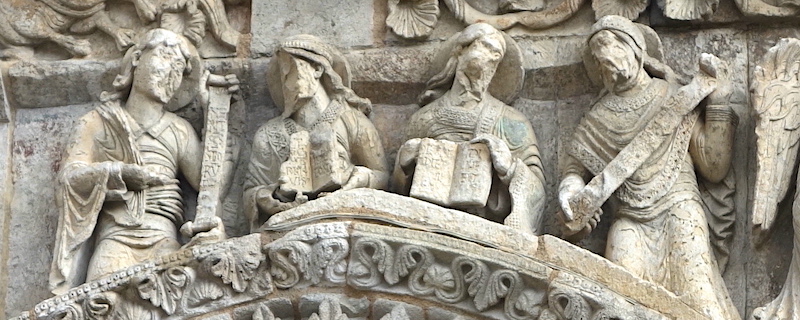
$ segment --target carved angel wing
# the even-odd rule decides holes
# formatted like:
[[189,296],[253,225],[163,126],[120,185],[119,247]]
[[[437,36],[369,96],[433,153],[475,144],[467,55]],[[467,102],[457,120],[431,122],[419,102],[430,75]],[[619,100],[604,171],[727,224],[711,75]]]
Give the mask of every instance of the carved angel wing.
[[797,158],[798,141],[800,137],[800,89],[800,39],[783,39],[767,52],[761,64],[755,68],[751,90],[752,105],[756,112],[757,169],[755,187],[753,214],[754,233],[758,236],[770,229],[775,220],[778,203],[785,197],[790,185],[790,181]]

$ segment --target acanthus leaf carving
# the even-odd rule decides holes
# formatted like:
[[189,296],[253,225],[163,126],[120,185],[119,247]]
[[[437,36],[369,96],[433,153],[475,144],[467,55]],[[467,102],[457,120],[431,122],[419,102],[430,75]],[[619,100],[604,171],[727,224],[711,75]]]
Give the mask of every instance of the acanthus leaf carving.
[[561,288],[551,288],[551,290],[548,298],[550,310],[556,314],[561,319],[573,320],[584,319],[589,319],[591,308],[584,298],[577,294]]
[[350,250],[347,239],[348,235],[343,225],[329,225],[322,227],[305,229],[306,233],[300,239],[285,239],[268,244],[265,248],[270,258],[270,273],[277,287],[283,289],[289,288],[304,280],[309,281],[313,284],[318,284],[324,280],[336,284],[344,283],[348,265],[346,259]]
[[170,267],[160,273],[155,273],[147,274],[142,278],[134,280],[135,287],[139,295],[142,299],[150,301],[154,306],[162,308],[168,315],[174,314],[180,304],[184,291],[195,278],[194,271],[187,267]]
[[216,276],[221,278],[224,283],[232,286],[233,290],[240,293],[245,291],[250,283],[256,275],[256,272],[264,258],[257,245],[254,246],[246,245],[244,246],[230,246],[223,250],[218,250],[206,257],[202,258],[205,267],[207,271]]
[[342,312],[341,305],[336,301],[332,299],[328,298],[323,300],[320,305],[318,313],[313,313],[309,318],[309,320],[349,320],[348,316]]
[[[357,260],[350,262],[350,269],[348,272],[353,285],[360,288],[368,288],[378,285],[382,280],[381,274],[384,274],[391,266],[394,259],[394,252],[390,245],[384,242],[370,238],[359,238],[354,244],[353,252]],[[399,280],[392,282],[387,277],[387,282],[394,285]]]
[[517,296],[521,286],[521,280],[519,274],[510,270],[497,270],[488,277],[488,281],[481,286],[474,298],[475,306],[479,311],[483,311],[499,303],[501,298],[505,298],[507,306],[512,304],[514,300],[510,298]]

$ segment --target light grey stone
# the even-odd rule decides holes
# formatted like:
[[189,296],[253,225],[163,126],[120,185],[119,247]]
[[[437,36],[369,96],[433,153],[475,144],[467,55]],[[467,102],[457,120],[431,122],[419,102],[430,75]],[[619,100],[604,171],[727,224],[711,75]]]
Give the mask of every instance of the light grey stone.
[[4,261],[3,269],[8,278],[8,292],[14,292],[6,297],[6,315],[15,315],[31,306],[35,301],[51,297],[47,284],[49,267],[51,263],[59,212],[55,204],[55,179],[61,167],[61,158],[78,117],[91,109],[95,105],[78,105],[76,106],[17,110],[16,115],[12,152],[11,172],[14,183],[9,210],[10,216],[8,222],[8,260]]
[[347,1],[341,0],[320,2],[312,0],[279,0],[277,1],[254,1],[252,6],[251,29],[253,33],[251,49],[254,56],[272,56],[279,40],[289,36],[300,34],[310,34],[325,38],[329,43],[341,47],[348,47],[367,46],[373,44],[373,34],[369,26],[373,26],[373,0],[365,0]]
[[10,85],[8,89],[9,94],[13,96],[17,108],[41,108],[89,103],[97,100],[102,92],[111,89],[111,85],[118,70],[118,61],[111,61],[69,60],[51,62],[39,61],[35,63],[29,62],[17,62],[10,67],[8,72]]
[[394,312],[394,308],[403,308],[408,318],[409,319],[425,319],[425,311],[420,307],[405,303],[383,299],[377,299],[373,304],[371,313],[370,314],[370,320],[378,320]]
[[308,294],[301,297],[299,301],[299,311],[302,319],[306,319],[315,313],[320,313],[320,305],[325,301],[331,301],[339,304],[342,313],[346,315],[350,318],[364,318],[369,314],[370,308],[370,301],[366,297],[362,298],[356,298],[341,294]]

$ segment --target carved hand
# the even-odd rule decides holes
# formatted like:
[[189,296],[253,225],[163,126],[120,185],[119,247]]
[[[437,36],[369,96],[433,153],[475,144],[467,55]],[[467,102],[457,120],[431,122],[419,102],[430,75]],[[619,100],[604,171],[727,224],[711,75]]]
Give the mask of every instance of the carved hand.
[[730,74],[728,64],[711,54],[703,53],[700,58],[700,71],[716,79],[717,81],[716,90],[709,95],[708,97],[710,104],[718,104],[727,105],[733,90],[733,86],[730,80]]
[[209,70],[205,70],[198,83],[199,86],[198,91],[198,101],[201,106],[207,106],[210,98],[210,93],[208,89],[209,86],[222,87],[227,87],[229,92],[233,94],[235,100],[239,100],[238,94],[240,82],[235,74],[229,74],[224,76],[211,74]]
[[488,134],[481,134],[469,142],[471,143],[483,143],[487,145],[491,155],[493,165],[498,174],[502,177],[513,174],[514,160],[510,150],[505,142],[496,136]]
[[180,230],[183,235],[192,239],[184,247],[184,248],[193,246],[202,243],[214,242],[226,239],[225,229],[221,219],[215,216],[210,219],[191,221],[184,223]]
[[341,190],[348,190],[352,189],[359,188],[369,187],[372,174],[372,170],[368,168],[361,166],[355,166],[353,171],[346,184],[341,187]]
[[408,140],[404,143],[398,151],[397,156],[397,164],[405,171],[410,168],[410,166],[414,164],[419,154],[419,150],[421,139],[417,138]]
[[264,212],[270,215],[279,212],[287,210],[308,202],[308,197],[301,193],[296,195],[293,201],[287,201],[285,202],[278,199],[276,192],[277,186],[272,185],[259,190],[256,195],[256,201],[260,211]]

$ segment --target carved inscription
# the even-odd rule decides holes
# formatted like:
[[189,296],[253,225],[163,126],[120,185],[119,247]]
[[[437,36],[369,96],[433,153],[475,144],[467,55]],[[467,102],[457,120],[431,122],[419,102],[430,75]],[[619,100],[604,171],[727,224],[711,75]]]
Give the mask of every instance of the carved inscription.
[[291,135],[290,140],[290,151],[288,160],[281,164],[280,172],[280,176],[287,188],[300,191],[309,191],[313,188],[311,176],[311,162],[308,156],[310,152],[309,135],[307,131],[301,131]]
[[342,185],[346,183],[350,176],[352,168],[348,161],[340,157],[337,151],[337,139],[336,135],[329,125],[322,125],[312,132],[311,137],[309,158],[311,159],[313,188],[314,193],[333,191],[339,189]]
[[336,138],[332,131],[326,129],[325,133],[320,132],[310,133],[306,131],[297,132],[290,137],[290,152],[289,159],[281,165],[280,173],[282,179],[288,188],[307,194],[315,195],[321,192],[327,192],[336,190],[347,181],[353,170],[352,166],[346,159],[342,159],[337,151]]
[[474,144],[466,142],[459,143],[443,140],[437,140],[426,138],[421,140],[416,169],[410,191],[410,196],[416,198],[447,206],[485,206],[488,198],[491,186],[491,158],[487,147],[482,144]]
[[221,207],[222,181],[221,180],[227,146],[228,124],[227,118],[230,107],[231,95],[225,87],[210,87],[210,102],[207,109],[205,133],[205,141],[201,172],[201,179],[196,216],[197,221],[214,218]]

